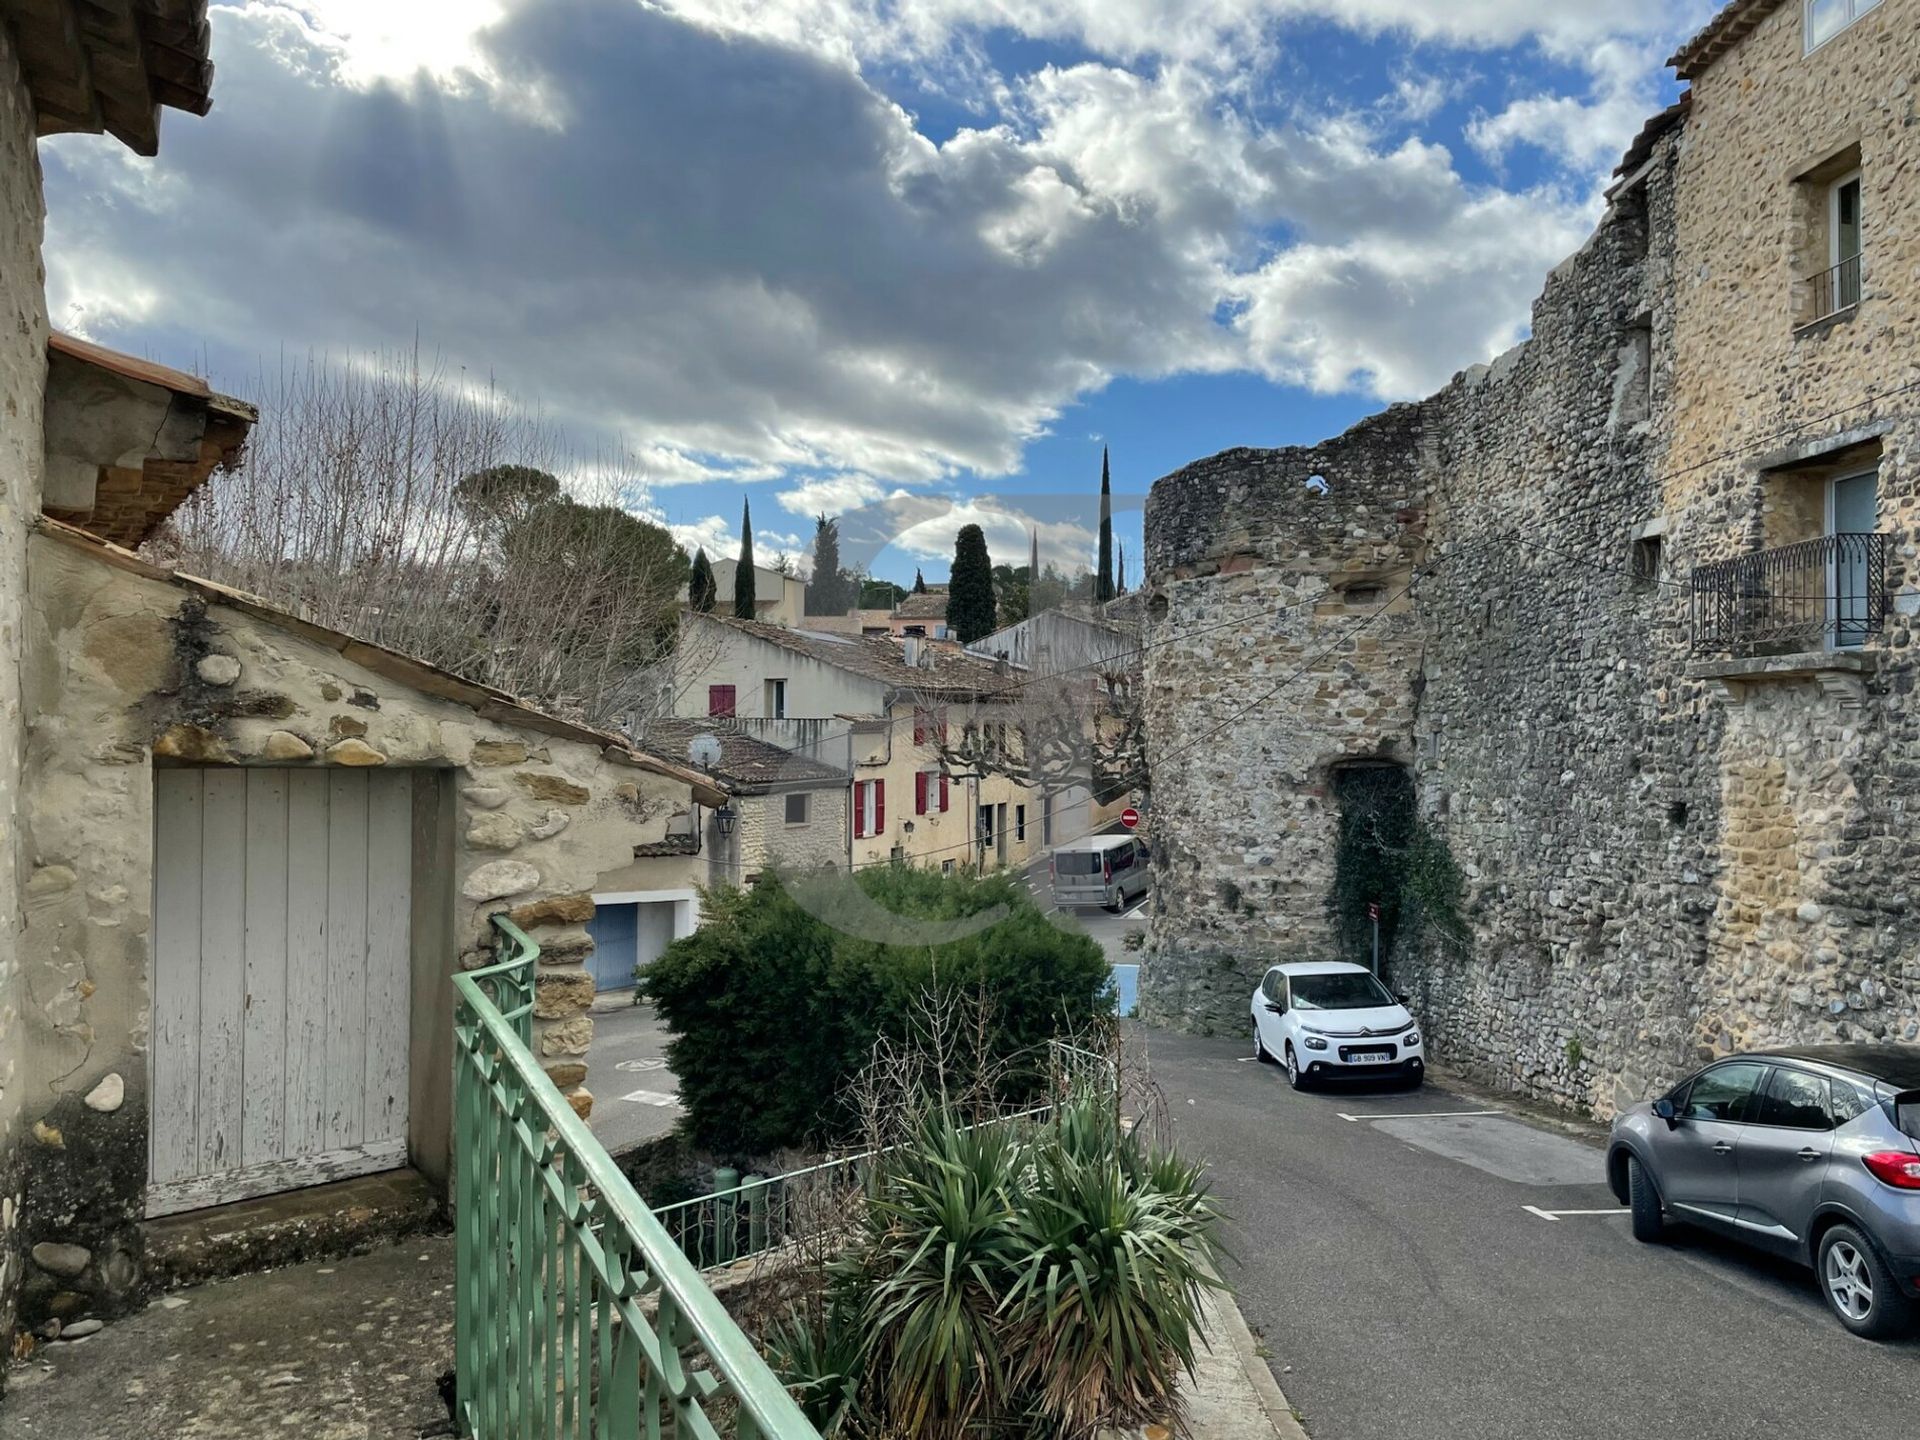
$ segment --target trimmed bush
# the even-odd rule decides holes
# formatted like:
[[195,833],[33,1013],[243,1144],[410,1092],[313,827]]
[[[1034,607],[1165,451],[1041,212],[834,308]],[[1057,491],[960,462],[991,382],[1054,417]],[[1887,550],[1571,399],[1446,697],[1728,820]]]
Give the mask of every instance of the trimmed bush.
[[[1047,1039],[1113,1013],[1109,970],[1096,942],[1051,924],[1021,887],[1003,875],[981,879],[899,867],[879,867],[825,881],[767,879],[751,891],[721,890],[708,894],[703,928],[672,945],[644,974],[644,988],[673,1035],[668,1050],[692,1143],[718,1153],[757,1157],[779,1148],[837,1142],[852,1133],[848,1084],[869,1062],[877,1038],[906,1036],[912,1004],[930,989],[983,993],[991,998],[988,1058],[1008,1063],[1008,1102],[1039,1091],[1045,1071]],[[1005,916],[984,930],[942,943],[908,944],[868,936],[906,933],[938,921],[960,922],[999,910]]]

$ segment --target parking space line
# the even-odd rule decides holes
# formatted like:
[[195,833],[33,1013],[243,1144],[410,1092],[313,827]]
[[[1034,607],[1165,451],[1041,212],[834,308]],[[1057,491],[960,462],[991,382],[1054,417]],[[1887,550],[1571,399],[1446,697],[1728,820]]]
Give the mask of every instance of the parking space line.
[[677,1107],[681,1103],[676,1093],[652,1091],[642,1089],[619,1097],[624,1101],[649,1105],[660,1108]]
[[1542,1220],[1553,1222],[1565,1217],[1602,1216],[1623,1215],[1632,1213],[1626,1208],[1547,1210],[1531,1205],[1521,1207],[1527,1212]]
[[1342,1112],[1335,1112],[1344,1120],[1351,1122],[1397,1119],[1423,1119],[1505,1115],[1505,1110],[1491,1109],[1448,1112],[1386,1112],[1357,1114]]

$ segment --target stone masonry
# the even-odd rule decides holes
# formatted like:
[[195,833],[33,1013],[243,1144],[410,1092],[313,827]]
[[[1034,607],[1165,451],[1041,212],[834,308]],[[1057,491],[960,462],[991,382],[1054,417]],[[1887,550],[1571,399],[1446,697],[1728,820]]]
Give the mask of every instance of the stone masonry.
[[[1912,878],[1920,872],[1920,721],[1910,706],[1920,504],[1914,478],[1920,179],[1910,162],[1917,74],[1911,8],[1889,4],[1811,56],[1802,52],[1799,5],[1784,5],[1701,76],[1690,103],[1648,129],[1594,237],[1547,280],[1527,343],[1417,405],[1397,407],[1314,449],[1224,452],[1159,481],[1146,511],[1151,627],[1146,674],[1159,892],[1142,979],[1142,1012],[1162,1022],[1241,1034],[1258,974],[1273,960],[1328,956],[1336,810],[1329,779],[1347,761],[1400,763],[1465,878],[1466,945],[1440,944],[1431,928],[1404,931],[1388,966],[1396,988],[1411,992],[1436,1054],[1532,1095],[1603,1116],[1712,1055],[1782,1040],[1920,1038],[1920,936]],[[1893,537],[1886,627],[1842,667],[1820,653],[1769,661],[1779,678],[1725,679],[1726,659],[1694,643],[1688,586],[1694,565],[1819,536],[1826,475],[1878,466],[1879,529]],[[1855,313],[1808,329],[1803,278],[1825,253],[1811,236],[1825,179],[1855,164],[1865,177],[1869,277]]]

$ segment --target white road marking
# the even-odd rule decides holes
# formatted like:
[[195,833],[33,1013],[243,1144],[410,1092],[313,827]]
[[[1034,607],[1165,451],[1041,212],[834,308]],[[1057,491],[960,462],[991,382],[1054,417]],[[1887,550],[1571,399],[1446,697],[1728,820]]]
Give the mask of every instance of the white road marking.
[[1630,1214],[1629,1210],[1622,1208],[1588,1209],[1575,1209],[1551,1211],[1527,1204],[1523,1209],[1537,1218],[1548,1221],[1556,1221],[1564,1217],[1577,1216],[1606,1216]]
[[1143,895],[1130,909],[1124,910],[1121,914],[1120,918],[1126,918],[1134,914],[1138,913],[1145,903],[1146,897]]
[[1502,1110],[1472,1110],[1452,1112],[1390,1112],[1354,1114],[1343,1112],[1336,1112],[1342,1119],[1350,1122],[1407,1119],[1428,1119],[1479,1116],[1495,1116],[1507,1113]]
[[677,1107],[680,1103],[676,1093],[651,1091],[642,1089],[619,1097],[624,1101],[644,1104],[660,1108]]
[[649,1058],[617,1062],[615,1070],[625,1072],[644,1072],[664,1069],[667,1063],[664,1058]]

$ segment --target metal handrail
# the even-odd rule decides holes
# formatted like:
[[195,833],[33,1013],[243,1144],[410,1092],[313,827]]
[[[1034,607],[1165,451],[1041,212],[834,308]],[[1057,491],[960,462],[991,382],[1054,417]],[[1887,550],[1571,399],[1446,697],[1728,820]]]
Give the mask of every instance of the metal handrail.
[[540,1065],[530,1046],[537,945],[503,916],[494,916],[496,964],[456,976],[455,1065],[456,1234],[455,1381],[462,1426],[478,1440],[516,1440],[563,1435],[621,1440],[646,1434],[735,1435],[744,1440],[818,1440],[818,1433]]
[[1858,253],[1807,277],[1804,282],[1810,293],[1810,316],[1802,322],[1801,328],[1817,324],[1858,305],[1862,294],[1863,254]]
[[1881,631],[1889,608],[1888,567],[1890,537],[1883,533],[1842,533],[1702,565],[1693,570],[1690,584],[1693,643],[1696,654],[1725,653],[1744,658],[1815,645],[1852,649]]

